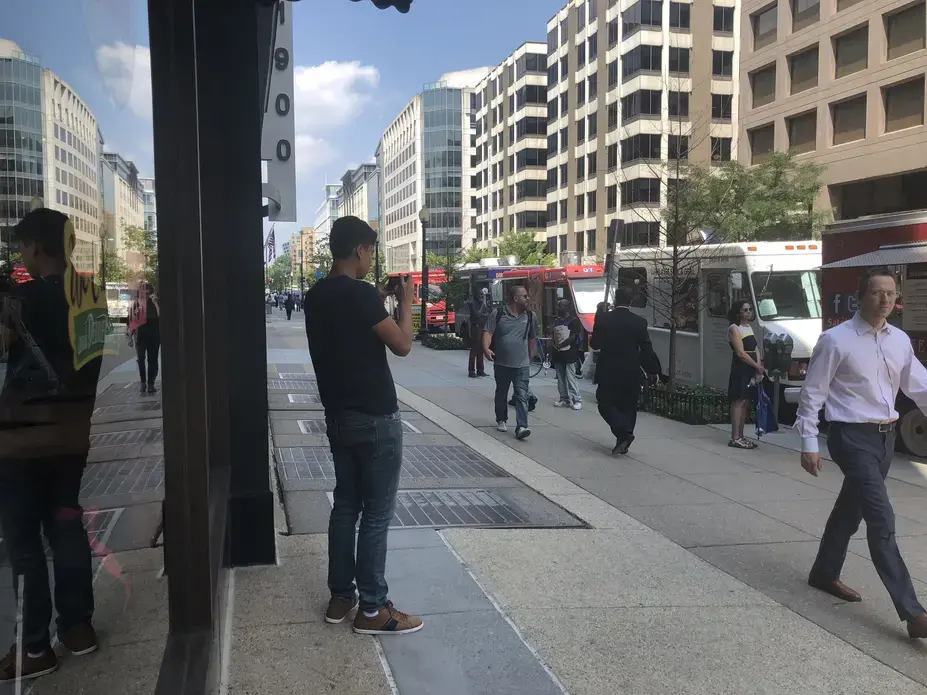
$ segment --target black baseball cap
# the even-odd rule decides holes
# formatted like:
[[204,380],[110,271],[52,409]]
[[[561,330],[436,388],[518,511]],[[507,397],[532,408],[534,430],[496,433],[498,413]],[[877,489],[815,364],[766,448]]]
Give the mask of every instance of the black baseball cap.
[[69,218],[63,213],[47,208],[39,208],[28,213],[12,230],[12,238],[17,241],[40,244],[46,255],[56,258],[65,258],[65,247],[64,240],[65,226]]

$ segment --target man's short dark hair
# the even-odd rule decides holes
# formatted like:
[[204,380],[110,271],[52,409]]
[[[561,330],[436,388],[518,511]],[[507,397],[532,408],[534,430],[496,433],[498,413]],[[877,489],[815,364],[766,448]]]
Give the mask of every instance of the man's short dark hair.
[[525,290],[527,292],[526,288],[522,285],[511,285],[508,290],[508,297],[510,301],[515,299],[515,291],[519,289]]
[[615,304],[619,306],[630,306],[634,298],[635,292],[634,288],[624,283],[619,283],[616,288],[615,293]]
[[358,246],[373,246],[377,239],[377,232],[372,229],[369,224],[354,216],[339,217],[333,224],[329,240],[329,245],[333,260],[343,260],[348,258]]
[[64,259],[65,255],[64,233],[68,217],[63,213],[47,208],[39,208],[27,214],[13,229],[12,233],[13,239],[27,243],[36,243],[40,245],[44,253],[51,258]]
[[859,277],[857,292],[857,298],[861,299],[868,289],[870,280],[875,277],[890,277],[897,282],[896,275],[887,266],[871,267]]

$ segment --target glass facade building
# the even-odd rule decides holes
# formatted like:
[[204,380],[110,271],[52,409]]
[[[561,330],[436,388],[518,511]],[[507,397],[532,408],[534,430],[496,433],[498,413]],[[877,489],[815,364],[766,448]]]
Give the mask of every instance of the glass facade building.
[[42,73],[38,60],[16,51],[11,51],[4,55],[0,54],[0,226],[12,226],[17,224],[30,209],[30,203],[35,198],[45,199],[43,160],[43,115]]
[[443,82],[426,85],[423,91],[423,177],[425,198],[424,203],[430,214],[430,221],[427,228],[425,250],[440,255],[455,255],[460,252],[462,236],[462,144],[463,90],[449,87]]

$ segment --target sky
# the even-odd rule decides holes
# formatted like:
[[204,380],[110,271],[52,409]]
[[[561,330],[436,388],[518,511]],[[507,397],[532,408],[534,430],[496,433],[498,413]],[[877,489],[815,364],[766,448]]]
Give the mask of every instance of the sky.
[[[443,73],[498,64],[525,41],[546,42],[546,23],[567,0],[414,0],[409,14],[376,9],[370,1],[302,0],[292,3],[294,22],[294,113],[296,125],[297,223],[276,224],[278,254],[295,229],[314,224],[316,211],[324,199],[323,184],[339,182],[346,170],[373,160],[376,144],[385,129],[424,84],[436,81]],[[95,114],[106,142],[105,148],[135,162],[142,176],[157,175],[153,170],[150,70],[146,0],[0,0],[0,37],[11,40],[71,85]]]

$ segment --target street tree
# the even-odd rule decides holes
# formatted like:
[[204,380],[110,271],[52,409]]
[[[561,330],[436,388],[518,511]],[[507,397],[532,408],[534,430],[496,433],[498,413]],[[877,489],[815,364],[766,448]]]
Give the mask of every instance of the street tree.
[[487,249],[475,246],[471,246],[463,251],[461,257],[461,263],[477,263],[483,259],[491,257],[491,253],[489,249]]
[[290,289],[293,281],[291,261],[289,255],[280,255],[272,262],[268,268],[269,288],[275,291],[280,292]]
[[536,230],[529,229],[506,232],[500,237],[498,243],[498,252],[500,256],[515,256],[519,265],[542,266],[554,266],[556,262],[556,256],[548,252],[546,242],[535,240]]
[[130,278],[130,274],[129,269],[123,258],[119,256],[114,249],[106,248],[103,254],[103,262],[101,272],[106,283],[127,283]]
[[137,273],[139,279],[144,280],[157,287],[158,273],[158,253],[156,236],[154,232],[135,225],[128,225],[123,223],[122,232],[123,244],[126,250],[137,253],[139,257],[139,263],[127,264],[130,274]]

